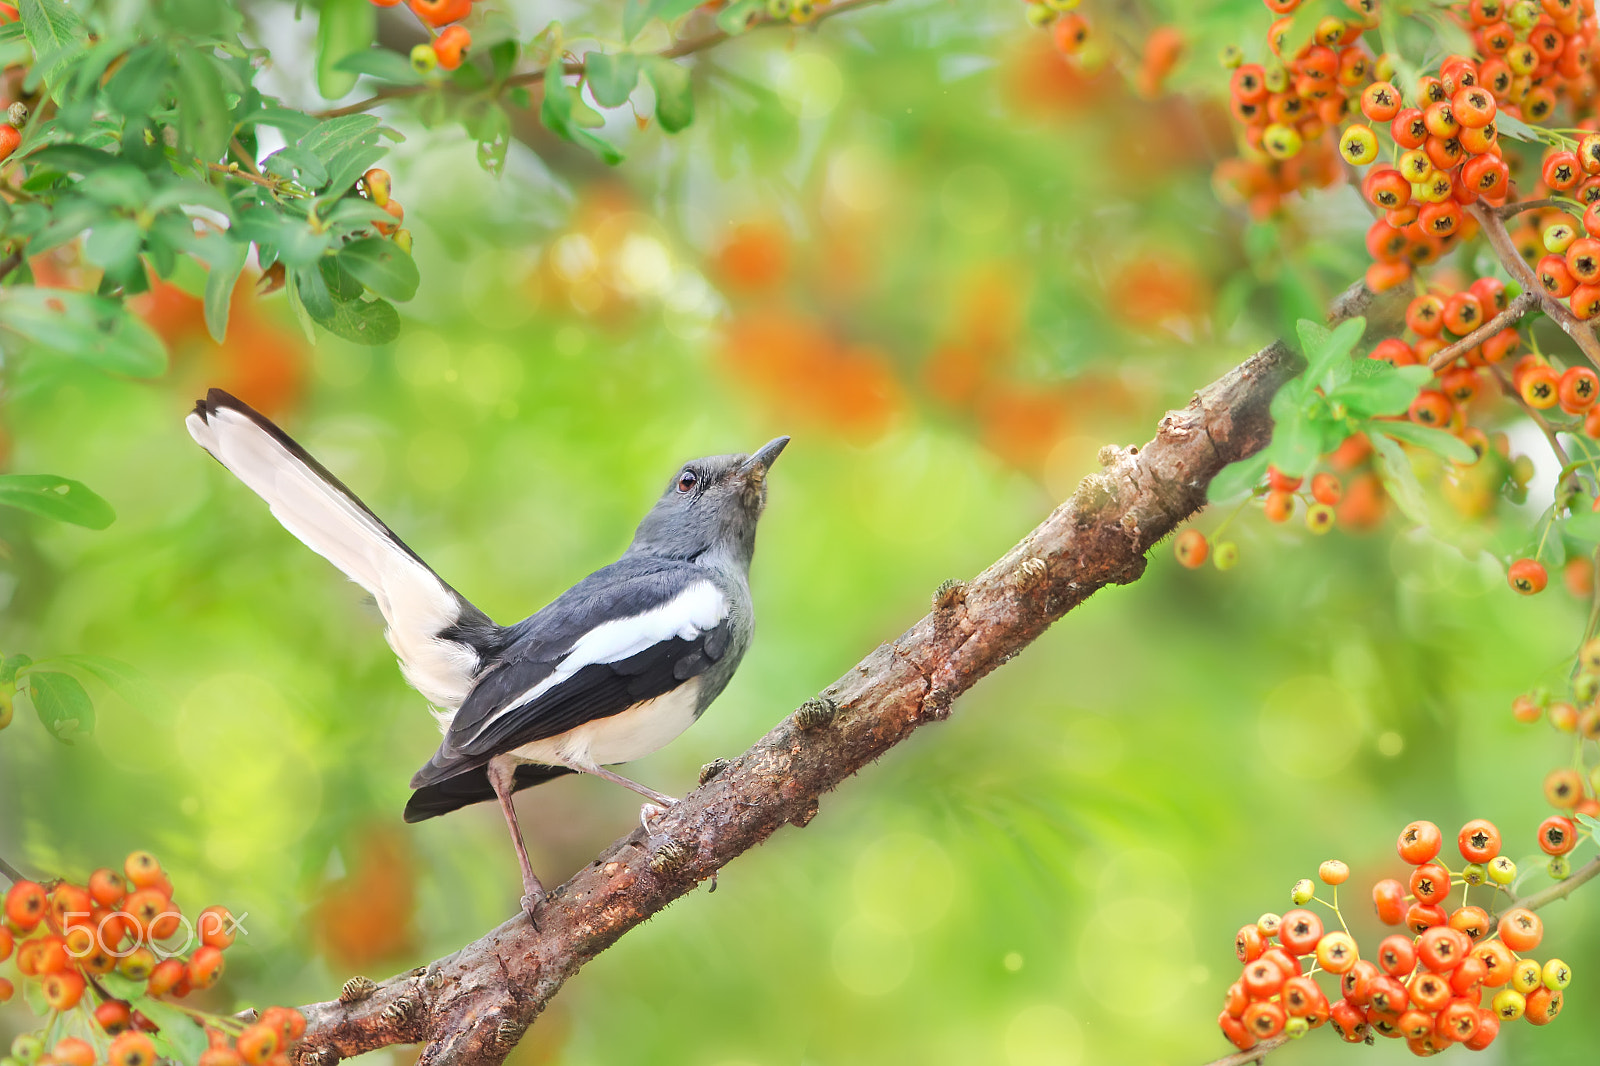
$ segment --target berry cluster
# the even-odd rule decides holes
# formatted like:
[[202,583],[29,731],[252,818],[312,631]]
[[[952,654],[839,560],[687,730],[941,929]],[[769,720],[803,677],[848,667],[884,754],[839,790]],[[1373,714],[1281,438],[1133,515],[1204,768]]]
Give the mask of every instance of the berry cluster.
[[[1295,1038],[1328,1022],[1348,1042],[1365,1041],[1370,1033],[1405,1041],[1415,1055],[1432,1055],[1457,1042],[1478,1051],[1494,1042],[1502,1024],[1521,1018],[1540,1026],[1558,1016],[1572,973],[1567,963],[1553,957],[1542,963],[1520,955],[1537,949],[1543,937],[1542,923],[1534,911],[1513,905],[1497,915],[1467,901],[1472,886],[1507,892],[1516,875],[1516,863],[1500,853],[1501,835],[1492,823],[1479,819],[1462,826],[1456,840],[1464,865],[1454,873],[1439,858],[1443,836],[1435,824],[1423,820],[1406,826],[1397,840],[1397,852],[1412,868],[1407,884],[1388,878],[1374,885],[1373,900],[1379,921],[1406,929],[1381,939],[1372,958],[1364,958],[1337,905],[1337,887],[1349,878],[1349,867],[1335,859],[1323,863],[1318,873],[1322,884],[1333,887],[1332,900],[1320,900],[1310,878],[1297,882],[1290,895],[1295,908],[1281,915],[1269,913],[1239,929],[1234,946],[1244,972],[1228,990],[1218,1024],[1228,1039],[1243,1051],[1283,1034]],[[1323,902],[1339,921],[1340,929],[1325,930],[1321,918],[1304,905]],[[1340,998],[1332,1001],[1314,978],[1321,971],[1338,977]],[[1455,885],[1463,885],[1461,906],[1446,910]],[[1540,846],[1546,846],[1549,822],[1540,828]],[[1569,849],[1577,840],[1570,832],[1562,844]]]
[[[1091,22],[1080,10],[1082,0],[1025,0],[1025,12],[1028,22],[1035,27],[1048,27],[1057,51],[1088,73],[1097,72],[1110,58],[1107,48],[1101,44],[1103,38],[1094,34]],[[1174,25],[1155,26],[1145,34],[1141,53],[1136,57],[1129,55],[1127,67],[1131,82],[1141,96],[1151,99],[1160,95],[1166,80],[1183,56],[1186,46],[1184,35]]]
[[369,200],[394,218],[392,223],[378,222],[373,224],[380,234],[391,237],[402,250],[410,255],[412,248],[412,236],[410,231],[400,226],[404,219],[404,207],[391,196],[391,176],[385,169],[374,167],[364,173],[358,184],[358,191]]
[[[297,1011],[272,1007],[251,1024],[187,1009],[173,1021],[154,1021],[163,1000],[179,999],[217,983],[224,971],[224,952],[235,940],[237,925],[226,907],[207,906],[190,921],[172,900],[172,884],[153,855],[138,850],[127,857],[121,872],[99,868],[84,883],[16,881],[5,894],[0,935],[0,962],[15,954],[15,969],[20,978],[38,983],[39,999],[55,1017],[74,1013],[86,1021],[92,1038],[67,1037],[47,1046],[41,1035],[24,1033],[11,1047],[11,1058],[24,1066],[155,1066],[158,1056],[170,1058],[174,1037],[165,1026],[203,1024],[208,1045],[198,1066],[288,1066],[287,1049],[304,1034],[305,1020]],[[0,978],[0,1003],[10,999],[16,990],[11,980]]]
[[[470,14],[474,0],[405,0],[407,5],[430,35],[431,42],[416,45],[410,55],[411,65],[420,73],[429,73],[436,69],[455,70],[460,66],[471,44],[471,34],[460,22]],[[376,7],[396,7],[402,0],[370,0]]]

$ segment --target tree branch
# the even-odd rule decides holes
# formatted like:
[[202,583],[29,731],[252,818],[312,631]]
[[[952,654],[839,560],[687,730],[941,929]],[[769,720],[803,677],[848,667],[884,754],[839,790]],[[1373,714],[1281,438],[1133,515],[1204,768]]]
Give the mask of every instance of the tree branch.
[[1427,364],[1430,370],[1439,371],[1464,354],[1520,320],[1530,311],[1539,305],[1541,297],[1539,291],[1526,291],[1515,298],[1504,311],[1465,336],[1435,354]]
[[[1270,398],[1300,368],[1299,358],[1276,342],[1198,393],[1185,409],[1167,413],[1150,444],[1102,450],[1104,470],[1088,475],[1072,496],[1008,553],[969,583],[940,589],[933,611],[894,641],[881,646],[738,758],[706,768],[701,786],[656,822],[649,838],[641,827],[619,840],[552,894],[540,911],[538,931],[521,915],[453,954],[376,986],[352,980],[343,999],[301,1008],[310,1024],[297,1053],[303,1066],[332,1066],[337,1060],[396,1043],[429,1042],[421,1066],[449,1063],[491,1066],[500,1062],[567,979],[613,942],[786,824],[804,826],[817,814],[819,798],[925,724],[947,718],[954,700],[1040,635],[1050,624],[1106,585],[1130,583],[1144,573],[1147,550],[1205,503],[1206,487],[1223,466],[1254,454],[1270,441]],[[1358,285],[1337,304],[1339,318],[1368,312],[1392,323],[1404,301],[1373,295]]]
[[1576,318],[1566,303],[1545,292],[1533,270],[1517,251],[1499,213],[1479,202],[1468,206],[1467,211],[1477,219],[1484,234],[1500,262],[1519,283],[1524,291],[1539,294],[1542,310],[1566,332],[1595,367],[1600,369],[1600,342],[1590,324]]
[[[434,91],[461,93],[451,82],[443,82],[437,85],[397,85],[384,88],[368,98],[338,107],[314,113],[315,117],[326,119],[365,112],[391,100],[406,98]],[[666,48],[650,55],[660,58],[677,59],[718,45],[733,35],[719,29],[696,37],[678,41]],[[831,18],[865,7],[887,2],[887,0],[838,0],[825,7],[818,7],[814,20],[806,26],[813,28]],[[543,82],[552,65],[514,75],[506,79],[501,87],[523,87]],[[774,18],[764,13],[744,32],[781,26],[794,27],[788,19]],[[578,75],[585,73],[586,65],[582,60],[561,63],[561,74]]]
[[0,857],[0,876],[4,876],[10,882],[14,883],[28,879],[21,872],[2,857]]

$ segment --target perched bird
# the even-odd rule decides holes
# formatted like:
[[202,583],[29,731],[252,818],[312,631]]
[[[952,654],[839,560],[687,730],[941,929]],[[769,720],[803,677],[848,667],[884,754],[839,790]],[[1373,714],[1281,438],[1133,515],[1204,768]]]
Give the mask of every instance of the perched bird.
[[538,612],[511,626],[499,626],[446,583],[334,476],[272,422],[223,390],[212,389],[186,419],[195,440],[264,500],[286,529],[372,595],[386,622],[386,635],[407,681],[434,705],[445,739],[414,778],[404,818],[412,823],[497,797],[509,827],[524,881],[523,907],[531,914],[545,895],[526,852],[511,794],[569,772],[585,772],[628,787],[664,809],[677,801],[605,768],[646,756],[681,734],[725,688],[751,641],[753,618],[748,578],[758,520],[765,506],[768,471],[790,438],[778,437],[752,455],[719,455],[684,463],[641,523],[622,558],[585,578]]

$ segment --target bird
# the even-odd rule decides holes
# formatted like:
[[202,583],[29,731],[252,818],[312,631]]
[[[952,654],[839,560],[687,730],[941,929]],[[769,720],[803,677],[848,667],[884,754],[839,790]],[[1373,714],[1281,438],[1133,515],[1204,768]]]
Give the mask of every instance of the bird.
[[791,438],[780,435],[752,453],[710,456],[681,464],[642,521],[621,557],[584,578],[539,610],[514,625],[500,626],[447,583],[344,484],[272,421],[222,389],[210,389],[185,420],[195,441],[264,501],[283,527],[374,598],[405,680],[429,701],[444,737],[437,750],[413,777],[404,819],[414,823],[481,802],[499,801],[524,880],[521,906],[531,918],[547,897],[528,854],[512,800],[513,793],[569,773],[586,773],[629,788],[647,800],[640,817],[648,823],[678,800],[607,769],[659,750],[686,730],[725,688],[752,641],[753,615],[749,576],[758,522],[766,505],[769,470]]

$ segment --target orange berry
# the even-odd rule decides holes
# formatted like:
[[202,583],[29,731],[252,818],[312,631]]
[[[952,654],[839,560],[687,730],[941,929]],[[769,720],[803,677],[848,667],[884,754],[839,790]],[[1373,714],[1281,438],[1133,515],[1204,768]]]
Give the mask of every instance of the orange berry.
[[1490,821],[1483,819],[1475,819],[1465,824],[1458,833],[1458,849],[1465,860],[1472,863],[1486,863],[1498,855],[1501,847],[1501,838],[1497,827]]
[[212,1046],[200,1055],[197,1066],[242,1066],[244,1060],[235,1049],[225,1046]]
[[1411,823],[1402,831],[1397,842],[1397,852],[1402,860],[1413,865],[1420,865],[1428,862],[1439,853],[1442,841],[1442,835],[1438,827],[1432,822],[1420,820]]
[[422,20],[433,27],[440,27],[464,18],[471,12],[471,0],[408,0],[408,7]]
[[144,851],[136,851],[129,854],[125,860],[124,871],[129,882],[136,888],[148,888],[158,884],[164,879],[164,874],[159,863],[151,853]]
[[1545,567],[1535,559],[1524,558],[1516,561],[1508,568],[1508,582],[1513,589],[1522,595],[1532,595],[1543,591],[1549,581]]
[[186,976],[186,967],[180,959],[168,958],[158,962],[151,972],[147,984],[147,994],[153,997],[159,997],[171,993]]
[[107,1034],[114,1036],[129,1028],[131,1024],[131,1014],[128,1004],[119,1000],[107,1000],[96,1007],[94,1013],[96,1021]]
[[11,123],[0,123],[0,160],[8,158],[20,144],[21,138],[20,132]]
[[238,1053],[249,1066],[261,1066],[278,1051],[281,1043],[279,1033],[270,1027],[258,1023],[245,1027],[235,1042]]
[[131,1030],[119,1035],[113,1039],[107,1053],[107,1066],[155,1066],[157,1055],[152,1041],[145,1033]]
[[433,47],[438,60],[439,67],[445,70],[454,70],[459,67],[471,43],[471,34],[464,26],[452,25],[441,33],[433,43]]
[[13,949],[14,943],[14,937],[10,930],[2,925],[0,925],[0,962],[5,961],[10,955]]
[[1384,879],[1375,884],[1373,890],[1373,898],[1376,914],[1380,921],[1388,925],[1399,925],[1404,921],[1406,912],[1404,899],[1406,892],[1405,888],[1399,881],[1392,879]]
[[59,1012],[70,1010],[80,1002],[86,986],[83,976],[75,970],[64,970],[48,974],[44,979],[41,987],[44,999],[51,1009]]
[[1175,539],[1174,545],[1175,555],[1180,565],[1190,569],[1198,568],[1205,562],[1209,554],[1209,547],[1206,536],[1200,531],[1191,527],[1181,531]]
[[1521,907],[1511,909],[1501,916],[1498,927],[1501,939],[1507,948],[1514,952],[1521,953],[1531,951],[1541,943],[1543,931],[1542,922],[1536,913]]
[[235,938],[235,923],[228,909],[217,904],[203,909],[196,919],[195,927],[200,939],[203,944],[222,949],[230,947]]
[[95,1051],[92,1045],[83,1039],[75,1037],[67,1037],[57,1042],[50,1052],[50,1056],[60,1066],[94,1066],[96,1059]]
[[1319,878],[1326,884],[1334,886],[1344,883],[1348,879],[1350,872],[1349,867],[1342,861],[1335,859],[1329,859],[1319,865]]
[[121,901],[127,895],[128,885],[121,875],[107,868],[99,868],[91,876],[88,883],[88,890],[94,901],[104,907],[109,907]]
[[1577,842],[1577,831],[1572,821],[1564,816],[1556,815],[1548,818],[1539,826],[1537,837],[1541,849],[1551,855],[1564,855],[1573,850]]
[[17,931],[25,934],[31,932],[45,916],[47,908],[47,898],[43,887],[32,881],[23,880],[14,883],[5,896],[5,917]]
[[194,951],[187,965],[187,976],[191,987],[198,989],[208,988],[220,978],[224,969],[224,961],[221,949],[208,945],[202,945]]
[[14,985],[8,979],[0,978],[0,1003],[8,1002],[14,994]]

